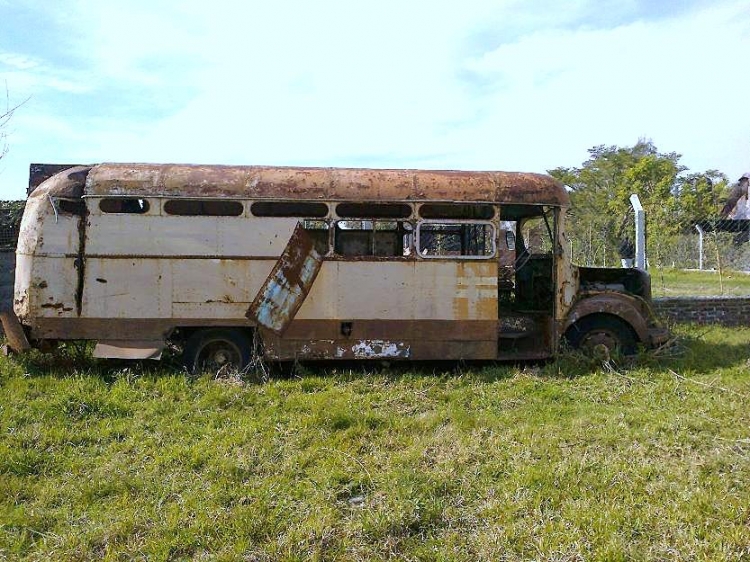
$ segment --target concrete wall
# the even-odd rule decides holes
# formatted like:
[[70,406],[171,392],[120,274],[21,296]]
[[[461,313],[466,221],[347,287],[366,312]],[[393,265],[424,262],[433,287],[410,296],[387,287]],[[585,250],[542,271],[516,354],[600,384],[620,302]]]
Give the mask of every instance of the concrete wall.
[[701,324],[718,324],[726,326],[739,326],[750,325],[750,297],[667,297],[654,299],[654,308],[659,317],[671,323],[683,322]]

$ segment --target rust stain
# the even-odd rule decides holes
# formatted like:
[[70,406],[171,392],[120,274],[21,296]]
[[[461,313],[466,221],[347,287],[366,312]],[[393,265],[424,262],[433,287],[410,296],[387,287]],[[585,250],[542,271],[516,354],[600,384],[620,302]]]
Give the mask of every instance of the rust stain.
[[95,196],[116,195],[146,196],[229,197],[260,199],[309,200],[400,201],[451,201],[504,202],[567,206],[569,202],[567,193],[561,184],[548,175],[516,172],[484,171],[435,171],[402,169],[396,170],[247,166],[159,165],[151,164],[99,164],[91,169],[88,175],[86,194]]
[[286,247],[246,313],[246,317],[257,322],[278,335],[283,334],[306,298],[322,264],[322,257],[315,251],[314,242],[299,222]]
[[209,299],[205,301],[206,304],[217,303],[227,304],[231,304],[235,302],[233,298],[229,295],[224,295],[221,298],[217,299]]
[[47,188],[44,191],[44,196],[48,194],[52,196],[70,198],[77,198],[81,197],[86,176],[91,167],[78,165],[34,164],[30,164],[30,171],[28,193],[32,194],[41,183],[49,182]]

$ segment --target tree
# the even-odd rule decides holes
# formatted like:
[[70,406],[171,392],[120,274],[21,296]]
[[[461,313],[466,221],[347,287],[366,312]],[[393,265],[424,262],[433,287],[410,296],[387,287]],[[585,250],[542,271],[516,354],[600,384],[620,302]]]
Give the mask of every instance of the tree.
[[8,136],[7,127],[14,113],[26,100],[17,105],[13,106],[11,104],[8,89],[6,83],[5,94],[5,105],[4,112],[0,114],[0,160],[7,154],[9,148],[7,140]]
[[557,168],[548,172],[571,189],[571,209],[569,223],[569,232],[579,250],[576,255],[578,261],[593,265],[605,265],[616,260],[616,250],[624,236],[631,234],[633,229],[630,196],[637,193],[646,212],[648,244],[652,263],[660,264],[668,256],[678,234],[690,229],[698,219],[716,215],[720,198],[726,185],[726,178],[716,170],[685,175],[687,168],[679,163],[681,155],[674,152],[661,154],[651,141],[641,139],[633,147],[597,146],[589,150],[589,159],[579,168]]

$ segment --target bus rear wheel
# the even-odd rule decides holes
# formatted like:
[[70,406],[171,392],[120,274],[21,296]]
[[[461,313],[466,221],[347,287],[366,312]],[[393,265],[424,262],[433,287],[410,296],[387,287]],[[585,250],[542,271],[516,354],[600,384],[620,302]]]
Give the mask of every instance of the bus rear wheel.
[[605,356],[609,357],[616,354],[627,355],[635,355],[637,346],[636,338],[630,326],[618,318],[609,316],[588,316],[575,323],[567,330],[565,337],[569,345],[593,357]]
[[242,371],[249,365],[252,359],[252,346],[248,337],[242,331],[229,329],[210,329],[206,330],[200,330],[192,334],[185,343],[183,354],[183,362],[188,371],[194,374],[206,371],[217,373],[221,371]]

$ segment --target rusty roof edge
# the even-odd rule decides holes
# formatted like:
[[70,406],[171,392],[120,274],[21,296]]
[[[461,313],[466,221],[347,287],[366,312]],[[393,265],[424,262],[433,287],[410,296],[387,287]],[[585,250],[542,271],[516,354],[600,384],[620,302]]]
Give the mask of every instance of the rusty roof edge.
[[93,167],[86,181],[86,194],[94,196],[117,195],[166,196],[184,195],[190,197],[231,196],[255,199],[340,200],[382,201],[401,200],[427,200],[529,203],[567,206],[569,202],[567,191],[557,180],[545,174],[522,172],[315,167],[164,164],[102,163]]

